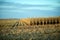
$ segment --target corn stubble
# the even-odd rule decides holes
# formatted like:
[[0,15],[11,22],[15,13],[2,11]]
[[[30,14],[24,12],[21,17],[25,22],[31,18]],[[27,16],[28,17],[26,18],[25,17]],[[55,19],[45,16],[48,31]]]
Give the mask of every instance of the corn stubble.
[[[19,23],[18,18],[17,20],[13,19],[15,20],[6,20],[8,21],[4,20],[0,20],[0,40],[60,40],[60,23],[58,24],[54,24],[40,25],[25,25],[25,27],[22,22],[20,26]],[[23,26],[21,26],[22,24]]]

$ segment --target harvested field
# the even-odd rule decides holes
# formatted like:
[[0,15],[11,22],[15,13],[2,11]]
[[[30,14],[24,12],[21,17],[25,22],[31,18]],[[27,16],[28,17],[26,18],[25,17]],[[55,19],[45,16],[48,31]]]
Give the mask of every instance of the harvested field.
[[[48,24],[48,25],[30,25],[28,26],[27,24],[26,26],[20,26],[20,25],[16,25],[19,24],[17,23],[18,19],[17,20],[14,19],[14,20],[7,20],[7,19],[6,20],[0,20],[0,40],[60,40],[60,23],[59,24]],[[17,23],[17,24],[16,23]]]

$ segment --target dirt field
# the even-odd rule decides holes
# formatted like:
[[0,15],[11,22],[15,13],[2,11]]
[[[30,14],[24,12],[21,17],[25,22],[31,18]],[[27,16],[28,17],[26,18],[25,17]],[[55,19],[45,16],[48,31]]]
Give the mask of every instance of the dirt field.
[[51,24],[45,25],[41,25],[27,26],[22,26],[16,25],[16,21],[17,23],[18,19],[3,19],[5,20],[1,19],[0,20],[0,40],[60,40],[60,24],[53,24],[55,25]]

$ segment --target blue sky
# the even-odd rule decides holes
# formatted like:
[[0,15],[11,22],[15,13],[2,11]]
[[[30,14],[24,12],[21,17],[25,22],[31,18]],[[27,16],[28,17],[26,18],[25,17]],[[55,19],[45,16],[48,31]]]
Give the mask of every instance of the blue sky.
[[35,17],[45,17],[56,16],[60,16],[60,10],[59,12],[60,8],[60,1],[58,0],[0,0],[0,18],[22,18]]

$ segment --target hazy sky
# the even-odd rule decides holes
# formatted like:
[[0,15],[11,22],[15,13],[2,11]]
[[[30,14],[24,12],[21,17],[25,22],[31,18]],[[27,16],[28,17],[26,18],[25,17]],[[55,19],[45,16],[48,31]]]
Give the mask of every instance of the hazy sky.
[[56,16],[60,16],[60,10],[59,12],[60,8],[60,0],[0,0],[0,18],[21,18],[34,17],[43,17]]

